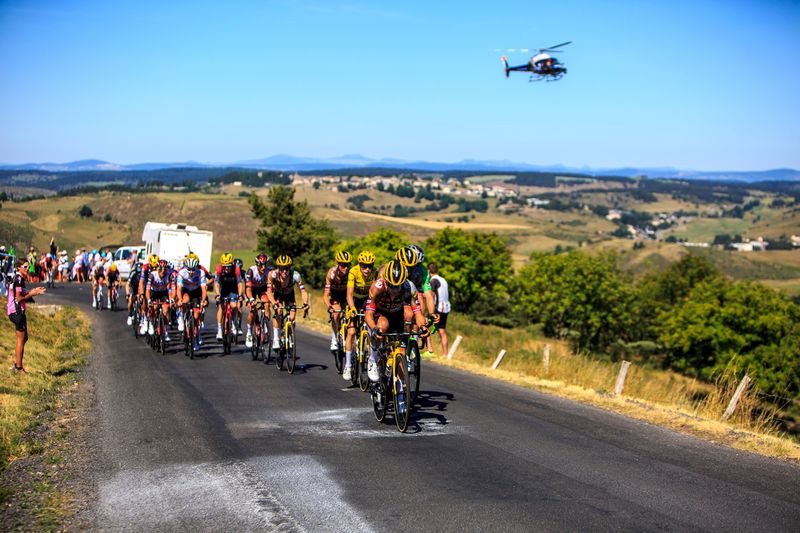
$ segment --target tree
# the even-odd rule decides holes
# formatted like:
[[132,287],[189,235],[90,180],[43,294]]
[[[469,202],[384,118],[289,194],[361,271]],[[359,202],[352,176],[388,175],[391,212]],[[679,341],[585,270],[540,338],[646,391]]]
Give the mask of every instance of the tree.
[[261,226],[257,233],[260,249],[275,257],[282,254],[291,256],[297,269],[313,287],[322,287],[328,266],[332,264],[332,253],[336,240],[335,231],[326,219],[314,219],[306,201],[300,202],[294,201],[295,188],[281,186],[274,186],[269,189],[266,204],[255,194],[250,196],[249,202],[255,218],[259,219]]
[[619,340],[626,342],[636,339],[631,333],[634,320],[632,312],[634,295],[630,283],[618,270],[616,256],[608,254],[595,257],[576,250],[566,254],[542,256],[522,268],[516,277],[512,293],[516,306],[529,322],[541,322],[546,335],[558,338],[569,338],[578,350],[603,351]]
[[453,308],[458,311],[470,312],[476,301],[482,296],[499,295],[505,293],[512,274],[511,254],[504,239],[496,234],[472,232],[447,227],[434,235],[424,243],[426,261],[436,263],[443,276],[447,279],[450,289],[450,298]]
[[748,372],[761,391],[792,397],[800,392],[800,308],[784,294],[754,282],[734,282],[716,278],[699,283],[690,293],[686,301],[664,316],[659,329],[659,339],[666,352],[666,364],[674,369],[709,380],[723,371],[732,370],[737,373]]
[[373,252],[376,257],[376,267],[385,263],[394,258],[398,249],[407,245],[411,242],[409,236],[386,227],[380,227],[377,231],[369,234],[363,237],[342,242],[338,247],[340,249],[351,251],[355,259],[361,251],[368,250]]
[[81,218],[88,218],[93,216],[93,212],[91,208],[87,205],[83,204],[85,205],[82,205],[78,212]]

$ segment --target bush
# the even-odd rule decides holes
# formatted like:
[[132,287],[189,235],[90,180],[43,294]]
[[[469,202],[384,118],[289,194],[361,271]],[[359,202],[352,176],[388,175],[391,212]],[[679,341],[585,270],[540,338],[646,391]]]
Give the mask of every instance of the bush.
[[438,232],[425,242],[426,261],[436,263],[442,276],[449,282],[451,306],[457,311],[470,312],[476,301],[484,294],[499,295],[504,294],[511,278],[512,270],[511,254],[506,245],[505,239],[494,233],[490,234],[453,229],[448,227]]
[[88,218],[93,216],[93,212],[91,208],[87,205],[83,204],[81,207],[78,211],[79,216],[82,218]]
[[569,338],[578,350],[603,351],[619,339],[626,341],[636,340],[633,336],[635,318],[632,313],[635,294],[629,281],[623,277],[617,267],[616,256],[607,254],[596,257],[580,252],[572,252],[566,254],[543,256],[523,267],[515,278],[513,295],[516,307],[529,323],[541,322],[547,335],[563,339]]

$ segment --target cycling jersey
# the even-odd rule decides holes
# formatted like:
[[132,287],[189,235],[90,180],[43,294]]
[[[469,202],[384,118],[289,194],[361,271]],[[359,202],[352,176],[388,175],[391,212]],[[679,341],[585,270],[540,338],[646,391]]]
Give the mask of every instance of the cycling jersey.
[[177,279],[177,285],[183,289],[181,290],[194,291],[198,289],[206,283],[206,276],[204,271],[199,268],[192,273],[185,267],[178,272]]
[[214,280],[217,286],[217,289],[220,294],[224,293],[237,292],[238,290],[238,286],[242,281],[242,277],[241,272],[238,266],[231,268],[229,272],[225,272],[222,265],[217,265]]
[[134,271],[130,276],[128,282],[131,288],[131,292],[135,295],[140,293],[139,288],[139,283],[142,275]]
[[337,265],[327,272],[325,280],[325,289],[331,292],[346,292],[348,281],[348,271],[342,272]]
[[304,285],[300,275],[297,271],[293,270],[290,271],[284,280],[279,279],[279,269],[274,269],[269,273],[268,280],[268,292],[270,291],[279,295],[283,295],[294,294],[294,286],[297,285],[300,290],[304,290]]
[[415,286],[421,288],[422,293],[433,291],[430,282],[430,274],[426,267],[420,263],[412,267],[408,268],[408,278]]
[[245,275],[246,287],[254,289],[266,290],[270,271],[269,267],[265,267],[263,276],[259,271],[257,266],[252,266],[247,271]]
[[347,280],[347,288],[353,288],[353,295],[355,299],[363,299],[368,297],[371,284],[375,281],[377,273],[373,268],[367,277],[364,277],[360,267],[355,267],[350,269]]
[[153,292],[167,292],[171,284],[171,271],[167,271],[163,276],[156,270],[149,273],[147,284],[147,287]]
[[95,279],[104,278],[105,278],[105,269],[104,269],[102,264],[98,264],[93,267],[92,271],[92,275]]
[[377,279],[371,286],[369,292],[369,299],[366,304],[366,309],[369,311],[384,313],[393,313],[403,309],[403,307],[408,306],[415,308],[414,299],[417,292],[416,287],[409,279],[398,288],[391,287],[384,279]]

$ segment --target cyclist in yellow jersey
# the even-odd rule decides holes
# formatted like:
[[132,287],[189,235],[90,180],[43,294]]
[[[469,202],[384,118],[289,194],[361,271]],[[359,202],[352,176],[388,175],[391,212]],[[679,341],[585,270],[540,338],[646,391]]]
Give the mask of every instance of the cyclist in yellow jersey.
[[[347,292],[346,296],[348,308],[347,309],[349,318],[362,311],[369,296],[370,286],[376,278],[376,271],[374,270],[375,256],[371,251],[362,251],[357,258],[358,267],[350,269],[347,281]],[[355,324],[352,320],[349,325],[347,333],[344,369],[342,374],[344,380],[350,380],[352,371],[352,349],[355,336]]]

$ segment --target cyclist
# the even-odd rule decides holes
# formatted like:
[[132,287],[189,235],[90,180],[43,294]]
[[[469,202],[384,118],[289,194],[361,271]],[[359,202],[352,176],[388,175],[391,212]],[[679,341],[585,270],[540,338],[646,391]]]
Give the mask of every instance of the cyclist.
[[101,262],[98,261],[92,268],[90,275],[92,283],[92,307],[95,308],[97,307],[97,301],[96,301],[98,289],[102,286],[106,278],[105,270]]
[[339,329],[341,318],[340,314],[333,311],[340,311],[346,302],[347,281],[352,259],[351,254],[347,251],[340,251],[336,253],[335,258],[337,265],[329,269],[326,275],[323,296],[323,301],[327,309],[331,319],[332,332],[330,349],[334,352],[338,350],[337,333]]
[[[139,278],[139,285],[138,294],[144,295],[150,272],[155,271],[159,263],[160,259],[158,255],[151,254],[143,265],[141,274]],[[144,317],[148,314],[145,300],[142,297],[140,304],[140,316]],[[140,328],[140,334],[143,335],[146,330],[146,324],[143,320],[143,328]]]
[[127,281],[126,288],[126,294],[128,313],[127,325],[131,326],[133,322],[134,306],[139,304],[137,300],[140,294],[139,290],[140,284],[139,282],[142,274],[142,264],[138,262],[135,263]]
[[108,304],[109,310],[111,307],[111,294],[112,290],[118,290],[120,282],[120,274],[117,267],[116,263],[112,261],[108,266],[106,271],[106,275],[108,287]]
[[[271,304],[279,308],[276,314],[282,314],[284,306],[295,306],[295,291],[293,287],[297,286],[301,292],[301,296],[303,303],[303,307],[306,311],[309,306],[309,296],[305,288],[300,274],[292,268],[293,261],[289,255],[280,255],[275,262],[276,268],[270,271],[268,278],[267,295]],[[278,323],[277,318],[273,318],[273,349],[278,350],[280,346]],[[293,309],[289,313],[289,318],[293,323],[297,312]]]
[[371,332],[370,355],[368,366],[368,376],[371,382],[376,382],[380,379],[377,363],[377,350],[382,340],[381,333],[397,333],[408,332],[405,324],[414,321],[419,329],[425,330],[425,319],[416,301],[416,287],[408,278],[407,268],[399,260],[393,260],[386,264],[384,270],[384,277],[373,282],[369,291],[369,299],[366,303],[365,310],[365,321]]
[[[200,268],[199,261],[196,257],[191,257],[186,260],[186,265],[178,272],[176,289],[178,301],[181,307],[182,314],[185,318],[190,303],[199,303],[203,307],[207,306],[207,284],[204,270]],[[200,310],[196,305],[193,309],[194,318],[200,326]],[[199,349],[202,339],[198,334],[195,343],[195,349]]]
[[221,299],[227,298],[232,311],[232,326],[236,328],[236,317],[239,311],[239,301],[242,297],[243,293],[243,279],[240,269],[234,265],[234,259],[232,254],[228,253],[222,253],[220,257],[220,264],[217,265],[214,278],[217,292],[216,296],[217,306],[217,329],[216,340],[223,340],[222,312],[224,308],[218,304]]
[[[348,274],[346,298],[348,307],[348,318],[362,311],[369,296],[369,290],[372,283],[376,278],[376,273],[374,269],[375,255],[370,251],[363,251],[357,256],[358,268],[351,268]],[[356,334],[355,323],[351,320],[347,332],[345,358],[343,377],[346,381],[351,379],[352,365],[352,353],[353,341]]]
[[[425,257],[422,248],[414,243],[406,247],[417,252],[417,259],[416,263],[407,265],[409,273],[409,278],[419,290],[418,294],[419,304],[424,313],[434,319],[434,323],[438,323],[439,318],[439,314],[435,312],[436,308],[436,294],[431,284],[431,277],[430,273],[423,263]],[[426,351],[424,355],[431,358],[434,354],[432,350],[432,341],[430,337],[426,338]]]
[[[169,321],[169,311],[170,303],[169,290],[172,283],[171,269],[168,261],[164,259],[160,259],[156,269],[149,272],[145,294],[149,310],[153,304],[157,305],[160,303],[161,312],[164,316],[166,325]],[[150,335],[154,335],[154,313],[159,311],[153,311],[148,314],[147,327]],[[168,327],[165,332],[165,340],[170,342]]]
[[[261,253],[255,257],[255,265],[249,268],[245,275],[245,288],[246,294],[251,310],[248,314],[247,321],[247,328],[246,345],[249,349],[253,343],[252,332],[252,326],[256,315],[252,311],[253,305],[257,299],[268,304],[267,287],[270,270],[267,264],[269,260],[268,255]],[[268,320],[270,316],[270,305],[265,305],[265,312]]]

